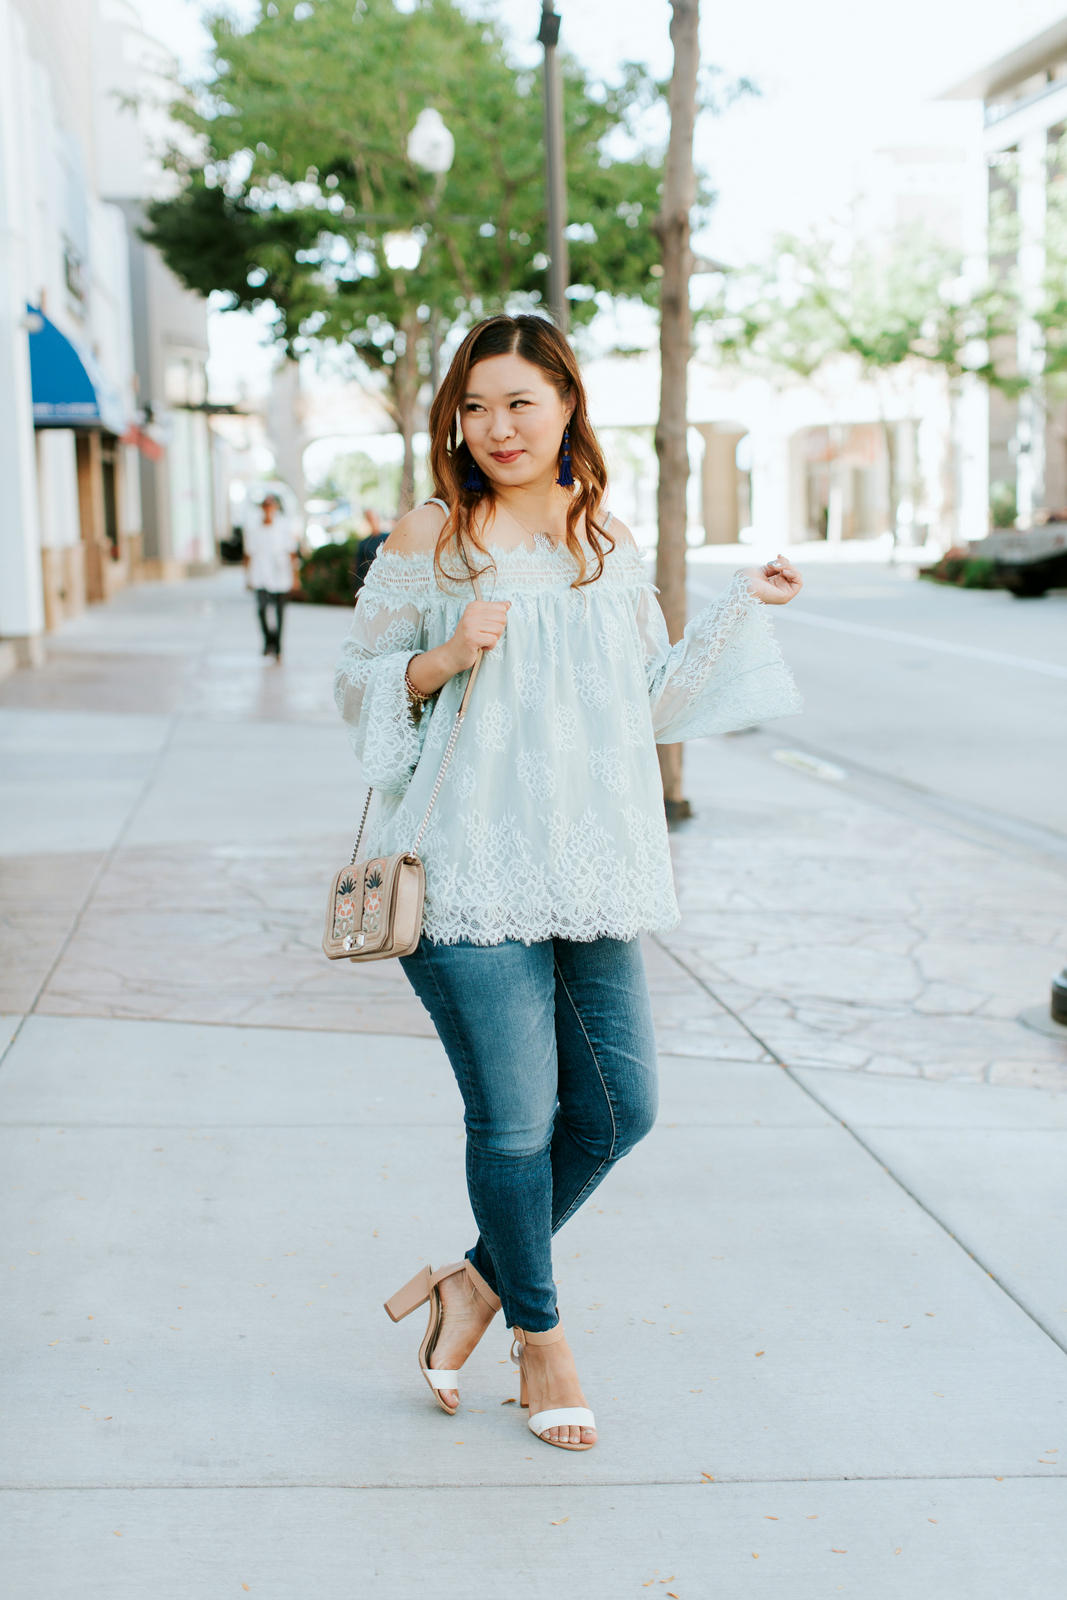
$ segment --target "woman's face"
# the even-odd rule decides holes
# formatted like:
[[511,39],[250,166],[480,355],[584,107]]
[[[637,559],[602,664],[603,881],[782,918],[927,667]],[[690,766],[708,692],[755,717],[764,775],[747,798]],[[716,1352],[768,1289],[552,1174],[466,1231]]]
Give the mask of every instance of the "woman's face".
[[462,434],[481,473],[502,487],[531,485],[541,478],[556,480],[561,437],[573,410],[573,399],[562,398],[542,370],[515,353],[487,358],[470,369],[467,390],[459,405]]

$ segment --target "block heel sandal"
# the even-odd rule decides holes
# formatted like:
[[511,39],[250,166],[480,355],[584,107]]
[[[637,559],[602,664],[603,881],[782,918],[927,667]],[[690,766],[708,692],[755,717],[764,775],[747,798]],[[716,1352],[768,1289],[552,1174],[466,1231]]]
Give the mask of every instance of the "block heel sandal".
[[[577,1425],[586,1429],[595,1429],[595,1419],[592,1411],[584,1407],[568,1407],[539,1412],[529,1417],[528,1424],[531,1431],[546,1444],[573,1451],[583,1451],[593,1448],[597,1441],[573,1443],[541,1438],[544,1431],[553,1427]],[[523,1358],[524,1346],[541,1346],[556,1343],[565,1337],[562,1323],[554,1328],[542,1333],[526,1331],[517,1326],[513,1328],[512,1360],[518,1365],[520,1374],[520,1406],[527,1407],[529,1403],[527,1378]]]
[[430,1305],[428,1326],[418,1353],[419,1366],[437,1402],[447,1414],[454,1415],[457,1408],[446,1405],[440,1393],[441,1389],[458,1390],[459,1370],[434,1369],[429,1365],[443,1325],[444,1310],[438,1287],[441,1281],[457,1273],[465,1272],[471,1286],[482,1300],[495,1312],[500,1309],[501,1302],[467,1258],[434,1271],[427,1265],[402,1288],[383,1304],[393,1322],[398,1322],[428,1301]]

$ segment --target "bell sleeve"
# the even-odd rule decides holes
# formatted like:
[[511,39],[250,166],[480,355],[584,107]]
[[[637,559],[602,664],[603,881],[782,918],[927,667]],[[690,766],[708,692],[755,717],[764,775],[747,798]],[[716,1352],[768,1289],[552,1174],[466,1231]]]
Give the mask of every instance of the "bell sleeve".
[[426,622],[423,608],[404,586],[371,574],[360,592],[350,628],[335,670],[334,697],[367,783],[386,794],[401,796],[406,792],[419,759],[430,716],[413,711],[404,680],[410,659],[425,646]]
[[803,703],[768,622],[766,607],[753,594],[743,574],[738,573],[727,590],[689,622],[682,638],[672,647],[669,643],[665,621],[652,590],[643,590],[638,603],[637,622],[645,654],[646,675],[656,743],[668,744],[735,730],[801,711]]

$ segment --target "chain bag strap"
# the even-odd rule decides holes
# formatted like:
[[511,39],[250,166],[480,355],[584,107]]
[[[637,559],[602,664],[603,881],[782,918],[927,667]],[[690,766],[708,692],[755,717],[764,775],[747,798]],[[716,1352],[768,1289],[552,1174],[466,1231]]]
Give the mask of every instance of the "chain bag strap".
[[[455,749],[485,652],[480,651],[474,662],[448,740],[430,799],[410,850],[361,862],[357,860],[374,789],[369,787],[349,865],[334,875],[329,892],[323,949],[328,959],[373,960],[413,953],[420,939],[425,890],[425,869],[418,852]],[[464,549],[463,553],[476,600],[483,600],[477,575],[471,570]]]

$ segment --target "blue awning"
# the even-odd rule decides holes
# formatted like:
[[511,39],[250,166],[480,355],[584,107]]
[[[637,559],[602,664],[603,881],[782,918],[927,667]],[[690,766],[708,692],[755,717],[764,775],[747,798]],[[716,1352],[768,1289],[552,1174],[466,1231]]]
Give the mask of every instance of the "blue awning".
[[69,338],[36,308],[29,306],[28,311],[42,325],[29,336],[34,427],[103,428],[120,436],[126,431],[129,419],[122,401],[91,352]]

